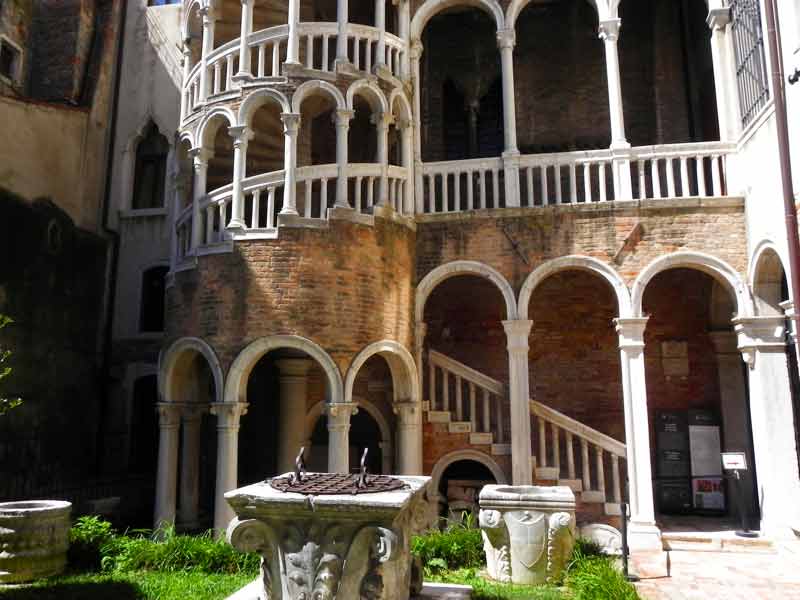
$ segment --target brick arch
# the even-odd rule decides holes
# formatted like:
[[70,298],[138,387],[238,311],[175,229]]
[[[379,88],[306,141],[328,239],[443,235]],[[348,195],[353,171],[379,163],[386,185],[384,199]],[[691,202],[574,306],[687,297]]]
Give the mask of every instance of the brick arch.
[[497,0],[427,0],[418,9],[415,14],[410,27],[410,40],[417,40],[421,38],[424,29],[430,19],[437,14],[445,9],[457,6],[464,6],[478,8],[489,14],[495,22],[498,31],[504,29],[505,19],[502,8]]
[[535,289],[546,279],[558,272],[569,270],[578,270],[592,273],[600,276],[611,286],[616,296],[618,309],[618,316],[622,318],[630,317],[632,312],[630,294],[628,289],[621,277],[612,267],[592,257],[573,255],[550,260],[537,267],[526,279],[522,287],[519,298],[518,307],[520,319],[527,321],[530,301]]
[[173,386],[178,383],[176,379],[180,370],[193,355],[201,355],[206,361],[212,374],[215,386],[215,402],[223,402],[223,383],[224,379],[222,369],[218,357],[210,345],[200,338],[186,337],[175,341],[166,349],[162,349],[158,362],[158,390],[160,401],[172,403],[178,401],[174,392]]
[[454,261],[440,266],[428,273],[417,286],[415,305],[415,311],[416,323],[424,322],[424,310],[428,297],[438,285],[447,279],[461,275],[474,275],[487,279],[495,285],[503,296],[506,306],[506,320],[517,320],[517,308],[516,297],[510,283],[497,271],[488,265],[474,261]]
[[327,352],[317,344],[309,339],[294,335],[275,335],[257,339],[249,344],[235,359],[228,372],[225,388],[224,401],[228,403],[245,403],[247,394],[247,383],[252,370],[260,359],[271,351],[283,348],[295,349],[304,352],[317,361],[322,368],[326,375],[330,392],[329,402],[334,403],[341,403],[343,399],[343,385],[340,372],[336,364]]
[[466,449],[451,452],[441,457],[437,462],[431,472],[431,483],[429,488],[434,495],[438,496],[439,485],[441,478],[448,466],[456,462],[463,461],[472,461],[480,463],[489,469],[495,478],[497,484],[503,485],[508,483],[506,475],[497,462],[488,455],[476,450]]
[[632,300],[632,317],[637,318],[643,317],[643,298],[647,286],[654,277],[663,271],[678,268],[687,268],[702,271],[717,280],[724,288],[730,292],[735,300],[738,317],[748,317],[754,314],[753,303],[747,287],[735,269],[722,260],[704,253],[686,251],[669,254],[658,258],[651,262],[639,275],[634,282],[631,290]]

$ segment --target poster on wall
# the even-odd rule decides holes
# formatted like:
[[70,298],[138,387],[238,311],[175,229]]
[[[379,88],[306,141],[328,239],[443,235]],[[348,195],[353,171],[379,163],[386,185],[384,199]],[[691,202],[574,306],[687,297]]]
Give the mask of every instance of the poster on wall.
[[720,477],[704,477],[692,479],[693,504],[695,509],[706,510],[721,511],[725,511],[725,497],[723,489],[723,479]]
[[720,458],[721,446],[720,428],[716,416],[712,411],[698,410],[691,410],[688,414],[691,473],[692,477],[722,476],[722,471]]

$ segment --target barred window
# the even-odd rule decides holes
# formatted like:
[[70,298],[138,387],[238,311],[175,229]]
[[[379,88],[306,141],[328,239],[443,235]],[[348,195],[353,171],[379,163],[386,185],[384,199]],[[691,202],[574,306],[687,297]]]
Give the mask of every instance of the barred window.
[[760,112],[767,103],[770,95],[764,48],[764,38],[761,19],[759,0],[732,0],[730,4],[732,13],[732,27],[736,65],[736,72],[740,103],[740,114],[743,126],[746,127]]

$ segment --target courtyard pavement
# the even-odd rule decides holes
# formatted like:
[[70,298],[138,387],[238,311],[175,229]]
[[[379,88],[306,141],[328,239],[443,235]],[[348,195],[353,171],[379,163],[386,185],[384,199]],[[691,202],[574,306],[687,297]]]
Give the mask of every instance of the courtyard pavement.
[[642,578],[636,586],[642,598],[648,600],[800,600],[800,542],[776,543],[773,548],[744,551],[674,550],[669,552],[640,554],[632,557],[632,570]]

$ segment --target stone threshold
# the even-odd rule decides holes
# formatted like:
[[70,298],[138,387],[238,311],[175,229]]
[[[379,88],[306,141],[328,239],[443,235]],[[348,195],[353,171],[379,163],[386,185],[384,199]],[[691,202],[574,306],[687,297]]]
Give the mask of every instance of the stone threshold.
[[662,532],[662,542],[664,551],[698,551],[721,552],[753,552],[770,553],[774,551],[774,544],[772,540],[766,537],[752,538],[745,538],[737,536],[734,531],[698,532]]

